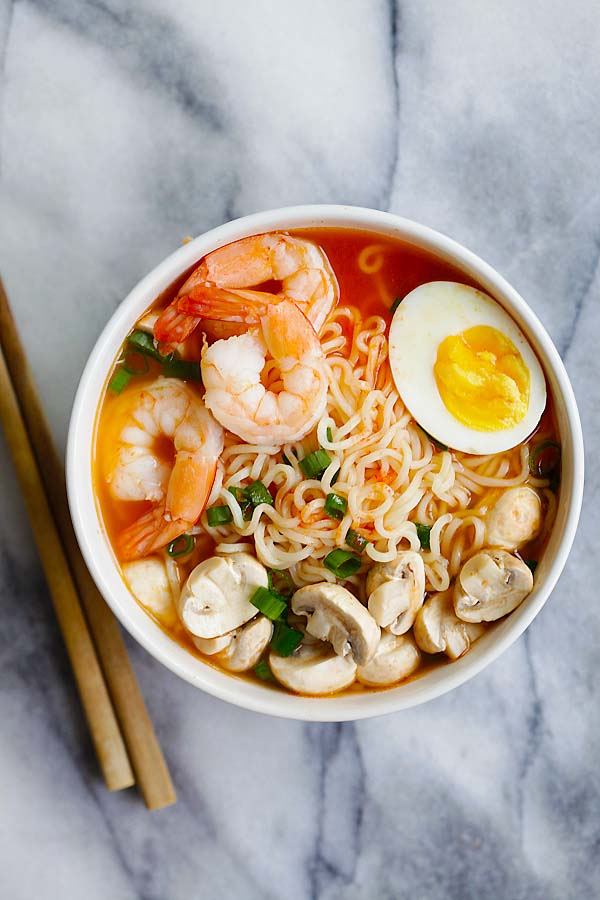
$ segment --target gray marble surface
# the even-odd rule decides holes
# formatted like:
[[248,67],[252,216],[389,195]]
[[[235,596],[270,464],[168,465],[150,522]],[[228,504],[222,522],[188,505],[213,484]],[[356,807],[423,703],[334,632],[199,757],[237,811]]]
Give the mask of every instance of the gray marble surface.
[[64,446],[70,408],[80,371],[102,325],[137,279],[189,235],[257,209],[301,202],[344,202],[390,209],[446,231],[482,255],[512,280],[543,319],[566,361],[579,400],[589,454],[586,499],[577,542],[557,591],[523,639],[474,681],[425,707],[356,725],[306,725],[249,714],[203,695],[171,674],[130,641],[132,658],[177,783],[178,805],[150,815],[132,791],[111,796],[101,784],[5,447],[0,439],[0,898],[130,900],[363,898],[555,900],[600,897],[600,620],[597,586],[599,469],[600,209],[600,17],[597,0],[514,0],[382,3],[368,0],[282,1],[39,0],[0,4],[0,62],[2,70],[0,265],[57,439]]

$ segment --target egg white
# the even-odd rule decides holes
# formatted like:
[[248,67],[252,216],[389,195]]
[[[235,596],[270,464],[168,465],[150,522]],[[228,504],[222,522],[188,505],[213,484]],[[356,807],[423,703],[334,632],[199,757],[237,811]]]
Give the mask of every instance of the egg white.
[[[394,315],[389,332],[389,357],[394,381],[404,403],[416,421],[436,439],[454,449],[476,455],[495,453],[510,449],[528,437],[537,425],[546,405],[546,382],[541,366],[527,340],[516,324],[495,300],[480,291],[463,284],[442,281],[427,283],[416,288],[403,299]],[[488,432],[473,429],[456,420],[444,404],[435,382],[434,367],[439,345],[447,337],[481,324],[493,327],[510,339],[520,353],[530,375],[529,407],[525,416],[515,427]]]

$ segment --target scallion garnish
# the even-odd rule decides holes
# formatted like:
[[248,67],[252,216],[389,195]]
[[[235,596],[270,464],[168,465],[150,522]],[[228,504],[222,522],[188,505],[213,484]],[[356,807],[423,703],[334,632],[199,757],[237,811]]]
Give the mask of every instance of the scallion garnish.
[[244,493],[254,507],[255,507],[263,503],[273,506],[273,500],[270,493],[264,484],[260,481],[256,481],[244,488]]
[[300,467],[307,478],[316,478],[321,476],[327,468],[331,461],[329,454],[324,449],[318,449],[305,457],[299,461]]
[[262,659],[256,664],[254,668],[254,673],[263,681],[271,681],[275,679],[272,673],[269,665],[266,659]]
[[244,489],[237,487],[230,487],[228,490],[235,498],[241,508],[243,519],[247,521],[251,519],[253,508],[252,503],[246,495]]
[[127,339],[127,343],[137,351],[154,359],[161,362],[163,357],[157,347],[151,334],[147,332],[138,329],[132,332]]
[[351,552],[340,549],[336,549],[327,554],[323,561],[325,566],[339,578],[344,579],[356,573],[361,568],[361,560],[357,555]]
[[291,627],[282,621],[275,621],[274,628],[271,644],[272,649],[281,656],[286,657],[290,656],[298,646],[304,637],[303,633]]
[[193,536],[189,534],[183,534],[171,542],[167,547],[166,551],[168,556],[175,559],[189,554],[194,548],[195,544],[195,540]]
[[162,367],[162,375],[187,380],[201,381],[199,362],[180,359],[174,352],[167,355],[161,354],[151,334],[138,329],[131,333],[127,339],[127,343],[139,353],[149,357],[160,363]]
[[250,598],[250,603],[256,607],[262,614],[273,621],[278,619],[284,612],[287,608],[287,604],[284,598],[280,594],[263,587],[258,587]]
[[124,367],[120,366],[115,371],[108,384],[108,389],[115,394],[120,394],[133,376],[133,374]]
[[401,298],[396,297],[390,308],[390,314],[393,315],[398,307],[402,301],[402,298]]
[[545,440],[531,449],[529,460],[529,467],[532,475],[543,478],[549,478],[558,471],[561,459],[561,449],[559,444],[552,440]]
[[525,559],[524,561],[532,573],[534,576],[538,563],[536,560],[532,559]]
[[287,457],[285,453],[282,453],[282,458],[284,463],[289,466],[292,466],[292,464],[288,457]]
[[347,500],[336,493],[329,493],[326,498],[324,506],[324,510],[330,517],[342,520],[347,510]]
[[162,374],[166,377],[178,378],[184,380],[201,381],[200,366],[199,361],[181,360],[171,355],[163,358],[162,365]]
[[327,440],[331,443],[333,442],[332,433],[332,431],[330,427],[327,427],[326,432]]
[[232,514],[228,505],[220,505],[209,508],[206,510],[208,525],[211,527],[215,527],[226,524],[232,521]]
[[338,469],[332,477],[330,482],[331,486],[334,486],[338,480],[340,475],[341,469]]
[[269,590],[279,594],[286,599],[290,599],[296,588],[288,572],[284,570],[272,569],[268,569],[267,572]]
[[415,523],[417,533],[422,549],[430,550],[430,538],[431,526],[426,525],[418,523]]
[[353,529],[349,529],[346,535],[346,544],[360,553],[364,552],[369,542],[368,540],[354,530]]

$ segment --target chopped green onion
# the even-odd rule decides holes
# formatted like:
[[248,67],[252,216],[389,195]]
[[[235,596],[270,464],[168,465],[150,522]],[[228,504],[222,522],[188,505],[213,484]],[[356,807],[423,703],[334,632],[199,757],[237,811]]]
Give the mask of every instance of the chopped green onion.
[[253,509],[252,504],[246,495],[244,489],[236,487],[230,487],[228,490],[234,497],[238,503],[242,511],[243,519],[247,521],[251,519]]
[[333,442],[332,433],[332,431],[330,427],[327,427],[326,432],[327,439],[330,443]]
[[419,523],[415,523],[417,533],[422,549],[430,550],[430,538],[431,526],[424,525]]
[[125,367],[121,366],[116,369],[108,384],[108,389],[116,394],[120,394],[133,376],[133,373],[129,372]]
[[402,298],[401,298],[396,297],[390,308],[390,314],[393,315],[398,307],[402,301]]
[[325,512],[331,517],[337,519],[343,519],[347,509],[347,500],[336,493],[329,493],[326,498],[324,508]]
[[335,485],[338,480],[340,475],[341,469],[338,469],[335,473],[331,479],[331,486]]
[[251,503],[255,507],[262,503],[264,503],[273,506],[273,500],[270,493],[264,484],[260,481],[255,481],[244,489],[244,493]]
[[162,361],[163,357],[157,347],[151,334],[141,330],[135,330],[127,337],[127,343],[137,351],[148,356],[160,362]]
[[274,627],[273,636],[271,640],[271,645],[274,651],[281,656],[286,657],[290,656],[298,646],[304,637],[303,633],[289,626],[284,621],[276,621]]
[[268,569],[267,572],[269,590],[273,591],[284,597],[285,599],[289,599],[293,594],[296,588],[288,572],[284,570],[274,569]]
[[525,559],[524,561],[532,573],[534,576],[538,563],[536,560],[530,559]]
[[421,425],[417,425],[420,429],[439,451],[446,451],[450,448],[441,442],[424,429]]
[[194,548],[195,544],[195,540],[193,536],[189,534],[183,534],[171,542],[168,546],[166,551],[168,556],[172,558],[178,558],[189,554]]
[[137,329],[130,334],[127,339],[127,343],[137,351],[153,358],[158,361],[162,361],[162,356],[151,334],[143,330]]
[[360,553],[364,552],[369,542],[368,540],[354,530],[353,529],[349,529],[346,535],[346,544]]
[[275,592],[263,587],[258,587],[250,599],[250,601],[263,615],[272,620],[278,619],[287,608],[286,601],[282,596]]
[[300,467],[307,478],[315,478],[321,476],[331,462],[331,458],[325,450],[320,449],[311,453],[299,462]]
[[271,681],[275,679],[270,668],[269,664],[266,659],[262,659],[256,664],[254,668],[254,673],[263,681]]
[[356,573],[361,568],[361,560],[357,555],[351,552],[340,549],[335,549],[328,554],[324,559],[324,565],[339,578],[344,579]]
[[174,353],[166,355],[161,354],[152,336],[143,330],[135,330],[127,339],[127,343],[138,352],[149,357],[162,364],[162,375],[187,380],[201,381],[199,362],[195,361],[182,360]]
[[548,478],[554,474],[559,469],[561,458],[561,449],[559,444],[552,440],[545,440],[533,448],[530,454],[529,463],[530,471],[532,475],[544,478]]
[[166,377],[178,378],[185,380],[201,381],[200,363],[197,361],[182,360],[171,356],[163,357],[162,366],[162,374]]
[[207,509],[206,511],[208,524],[211,528],[231,522],[233,517],[229,506],[225,505],[219,505]]
[[285,453],[282,453],[282,458],[284,463],[289,466],[292,466],[292,464],[288,457],[287,457]]

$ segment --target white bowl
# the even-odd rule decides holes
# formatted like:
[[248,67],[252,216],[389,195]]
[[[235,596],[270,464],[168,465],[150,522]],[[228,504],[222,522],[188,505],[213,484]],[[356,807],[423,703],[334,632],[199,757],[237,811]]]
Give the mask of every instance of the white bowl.
[[[489,265],[450,238],[414,222],[381,211],[343,206],[318,205],[293,207],[259,213],[219,226],[178,249],[139,282],[115,312],[99,338],[81,378],[71,418],[67,455],[67,479],[70,507],[80,547],[97,586],[121,623],[149,652],[179,676],[212,695],[251,710],[294,719],[321,721],[354,720],[388,713],[423,703],[465,682],[498,657],[523,633],[547,600],[564,567],[576,531],[583,491],[583,443],[579,416],[572,388],[559,354],[541,323],[518,293]],[[106,377],[126,335],[153,300],[192,264],[213,249],[255,233],[315,226],[361,229],[395,237],[430,251],[460,268],[495,298],[513,317],[532,343],[544,368],[555,403],[562,448],[562,482],[557,516],[548,546],[537,570],[534,590],[517,610],[482,637],[461,660],[433,669],[410,683],[379,692],[341,695],[328,698],[304,698],[222,673],[196,658],[165,634],[138,605],[120,576],[115,557],[103,529],[92,488],[92,456],[96,415]]]

